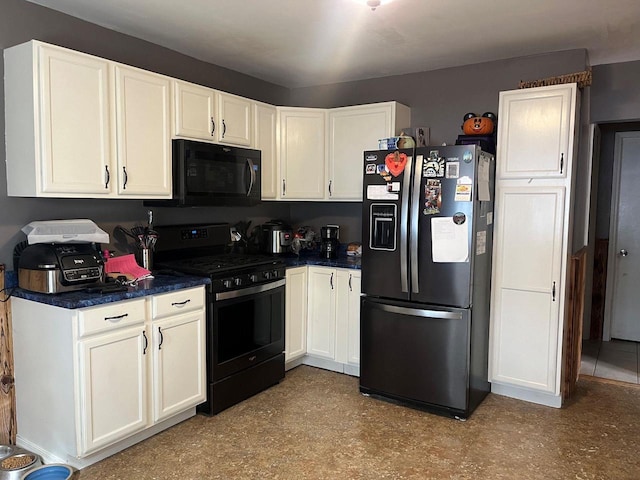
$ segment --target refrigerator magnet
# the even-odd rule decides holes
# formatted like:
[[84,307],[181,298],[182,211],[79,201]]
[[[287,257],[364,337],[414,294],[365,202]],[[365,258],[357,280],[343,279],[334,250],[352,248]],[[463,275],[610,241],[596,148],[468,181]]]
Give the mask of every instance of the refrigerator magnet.
[[445,159],[441,158],[433,159],[431,158],[423,164],[423,177],[428,178],[436,178],[445,176]]
[[366,165],[366,174],[375,174],[376,172],[376,164],[371,163]]
[[449,179],[455,179],[459,178],[459,162],[446,162],[446,170],[445,177]]
[[442,197],[441,194],[441,184],[440,180],[434,179],[427,179],[425,186],[425,207],[423,211],[423,215],[431,215],[435,214],[440,213]]
[[472,178],[465,176],[458,179],[457,181],[455,194],[454,201],[459,202],[468,202],[472,201]]
[[385,165],[387,169],[393,177],[397,177],[399,175],[403,172],[408,161],[407,155],[396,150],[385,157]]

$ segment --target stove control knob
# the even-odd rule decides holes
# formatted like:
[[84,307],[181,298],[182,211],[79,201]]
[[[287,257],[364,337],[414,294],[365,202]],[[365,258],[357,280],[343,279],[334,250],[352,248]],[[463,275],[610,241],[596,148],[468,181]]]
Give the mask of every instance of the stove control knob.
[[237,276],[234,280],[235,287],[236,286],[241,286],[243,282],[242,283],[242,278],[238,277]]
[[232,281],[229,279],[223,280],[223,283],[224,288],[231,288],[232,284]]
[[258,281],[258,275],[256,274],[251,274],[250,277],[250,281],[254,283]]
[[268,280],[272,278],[273,278],[272,272],[268,271],[264,272],[264,278]]
[[279,273],[278,270],[274,270],[272,273],[272,278],[277,278],[279,277]]

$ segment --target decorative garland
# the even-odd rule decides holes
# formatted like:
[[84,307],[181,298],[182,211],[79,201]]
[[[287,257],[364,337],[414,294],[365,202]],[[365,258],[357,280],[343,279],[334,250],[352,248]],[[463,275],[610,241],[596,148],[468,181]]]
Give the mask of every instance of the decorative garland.
[[591,86],[592,82],[592,69],[585,70],[587,71],[578,72],[542,79],[530,81],[520,81],[518,87],[519,89],[553,85],[571,83],[577,83],[578,88],[583,88],[586,86]]

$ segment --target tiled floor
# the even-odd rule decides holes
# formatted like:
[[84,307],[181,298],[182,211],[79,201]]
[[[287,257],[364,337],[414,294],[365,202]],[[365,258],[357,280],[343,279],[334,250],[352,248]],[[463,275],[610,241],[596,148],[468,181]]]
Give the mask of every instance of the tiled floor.
[[640,383],[640,345],[636,342],[616,340],[608,341],[596,341],[584,340],[582,347],[582,356],[580,374],[610,379],[638,384]]

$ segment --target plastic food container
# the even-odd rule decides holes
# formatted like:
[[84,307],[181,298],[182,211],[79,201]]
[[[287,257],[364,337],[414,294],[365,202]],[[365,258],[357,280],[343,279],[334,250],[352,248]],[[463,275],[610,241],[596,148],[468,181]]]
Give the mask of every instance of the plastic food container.
[[71,466],[63,464],[48,464],[36,468],[30,471],[21,477],[20,480],[68,480],[72,478],[74,471]]

